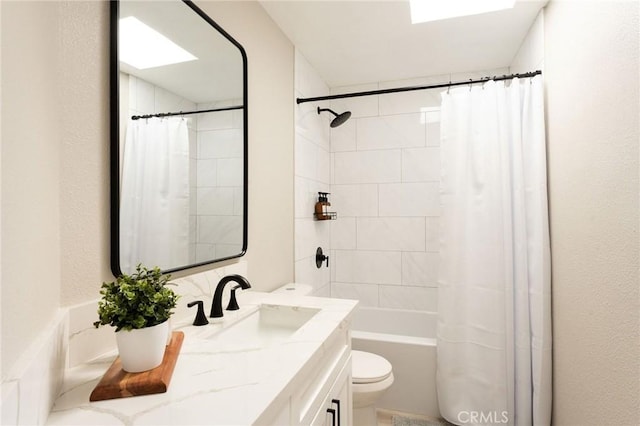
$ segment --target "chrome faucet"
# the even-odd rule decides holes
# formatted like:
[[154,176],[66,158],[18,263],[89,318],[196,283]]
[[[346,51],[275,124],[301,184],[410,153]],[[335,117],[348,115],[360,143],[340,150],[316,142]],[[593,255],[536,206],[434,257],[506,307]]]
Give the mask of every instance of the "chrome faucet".
[[218,318],[223,316],[222,304],[222,296],[224,288],[227,283],[231,281],[238,283],[240,288],[244,290],[251,288],[251,286],[247,279],[240,275],[234,274],[233,275],[229,275],[222,278],[217,285],[214,295],[210,315],[210,317],[214,318]]

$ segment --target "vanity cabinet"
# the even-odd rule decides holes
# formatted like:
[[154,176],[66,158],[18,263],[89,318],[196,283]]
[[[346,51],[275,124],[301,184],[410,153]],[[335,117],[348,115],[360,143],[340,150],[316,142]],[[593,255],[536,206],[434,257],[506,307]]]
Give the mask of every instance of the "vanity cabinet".
[[320,408],[310,426],[350,426],[352,423],[351,371],[350,362],[343,369]]
[[352,422],[352,400],[351,347],[349,325],[345,323],[324,343],[322,350],[314,354],[291,382],[282,398],[278,398],[280,404],[274,404],[266,410],[256,424],[263,425],[320,426],[350,426]]

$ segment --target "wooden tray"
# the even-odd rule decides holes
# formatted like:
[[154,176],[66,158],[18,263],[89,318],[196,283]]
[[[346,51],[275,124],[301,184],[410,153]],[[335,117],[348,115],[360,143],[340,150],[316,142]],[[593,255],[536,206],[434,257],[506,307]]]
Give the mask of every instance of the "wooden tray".
[[166,392],[170,382],[177,359],[180,350],[184,339],[184,333],[180,331],[174,331],[169,344],[166,348],[162,364],[151,370],[138,373],[128,373],[122,370],[121,362],[118,356],[104,375],[90,396],[90,401],[96,401]]

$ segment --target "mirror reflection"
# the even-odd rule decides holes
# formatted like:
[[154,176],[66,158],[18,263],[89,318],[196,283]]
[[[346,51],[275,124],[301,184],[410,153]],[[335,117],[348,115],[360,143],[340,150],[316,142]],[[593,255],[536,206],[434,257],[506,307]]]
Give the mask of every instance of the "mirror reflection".
[[120,1],[118,7],[112,6],[112,25],[117,25],[117,69],[112,63],[112,73],[117,72],[118,89],[117,94],[118,114],[112,149],[117,149],[117,167],[112,163],[112,186],[116,188],[117,209],[112,209],[112,244],[112,267],[114,274],[131,273],[139,262],[168,272],[243,255],[246,249],[246,62],[242,47],[190,2],[174,1]]

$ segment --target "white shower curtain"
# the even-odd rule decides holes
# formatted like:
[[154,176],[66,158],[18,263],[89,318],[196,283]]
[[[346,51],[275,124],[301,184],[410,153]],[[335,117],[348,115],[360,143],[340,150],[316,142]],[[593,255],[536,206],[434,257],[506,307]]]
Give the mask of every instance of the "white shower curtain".
[[189,217],[189,151],[188,130],[186,122],[183,118],[152,118],[129,121],[125,141],[122,177],[120,214],[120,259],[122,272],[131,273],[139,262],[148,267],[158,266],[163,269],[185,265],[188,261]]
[[480,86],[458,88],[442,95],[441,122],[441,197],[442,206],[438,304],[437,385],[440,410],[445,419],[457,424],[549,425],[551,416],[551,325],[550,302],[550,251],[548,225],[545,141],[542,76],[530,79],[513,80],[508,84],[492,81]]

